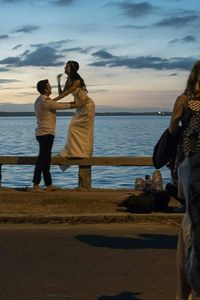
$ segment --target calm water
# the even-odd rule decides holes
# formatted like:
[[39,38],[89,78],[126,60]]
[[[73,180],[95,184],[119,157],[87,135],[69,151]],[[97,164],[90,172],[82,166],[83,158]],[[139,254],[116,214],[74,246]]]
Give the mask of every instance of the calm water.
[[[97,116],[95,120],[94,156],[151,156],[153,147],[163,131],[169,124],[169,116]],[[35,117],[0,117],[0,124],[1,131],[0,142],[0,155],[35,156],[38,152],[38,145],[35,139],[34,133],[35,129]],[[92,186],[98,188],[133,188],[136,177],[144,177],[145,174],[151,174],[155,170],[150,167],[92,167],[92,177],[93,179]],[[14,186],[18,187],[31,186],[33,172],[34,166],[3,166],[3,175],[2,186]],[[72,165],[67,171],[63,172],[56,166],[52,166],[51,169],[54,184],[64,188],[69,188],[76,187],[78,180],[77,176],[78,172],[78,167]],[[66,139],[66,130],[71,117],[63,117],[59,116],[57,119],[57,134],[53,148],[53,153],[58,153],[65,143]],[[165,184],[169,179],[170,176],[168,168],[162,168],[161,171]]]

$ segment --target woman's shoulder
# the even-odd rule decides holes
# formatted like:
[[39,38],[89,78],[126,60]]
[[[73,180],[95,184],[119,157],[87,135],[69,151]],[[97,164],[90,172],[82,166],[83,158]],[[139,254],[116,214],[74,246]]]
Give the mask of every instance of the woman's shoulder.
[[183,104],[187,102],[187,96],[184,94],[182,94],[177,97],[177,102],[183,103]]
[[182,107],[186,108],[187,106],[187,102],[188,100],[186,95],[184,94],[182,94],[178,96],[175,103],[175,107],[179,109]]

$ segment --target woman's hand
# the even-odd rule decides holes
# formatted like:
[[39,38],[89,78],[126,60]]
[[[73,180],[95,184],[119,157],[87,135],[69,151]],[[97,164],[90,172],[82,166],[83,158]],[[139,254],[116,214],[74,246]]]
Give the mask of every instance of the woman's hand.
[[59,74],[57,77],[57,79],[60,83],[60,80],[63,74]]

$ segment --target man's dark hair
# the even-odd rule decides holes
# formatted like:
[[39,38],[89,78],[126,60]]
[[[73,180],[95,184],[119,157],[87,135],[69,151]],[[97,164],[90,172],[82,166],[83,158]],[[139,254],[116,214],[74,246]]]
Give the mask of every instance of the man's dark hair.
[[44,80],[42,80],[37,83],[37,89],[40,94],[44,94],[45,90],[46,86],[47,88],[48,80],[46,79]]

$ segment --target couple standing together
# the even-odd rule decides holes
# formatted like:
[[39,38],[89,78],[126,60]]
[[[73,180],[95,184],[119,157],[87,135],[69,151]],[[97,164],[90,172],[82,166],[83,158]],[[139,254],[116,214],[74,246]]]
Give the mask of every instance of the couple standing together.
[[[34,108],[37,121],[36,138],[39,144],[39,154],[36,163],[33,178],[33,190],[37,192],[44,191],[39,185],[41,180],[41,176],[43,175],[46,191],[51,191],[56,190],[56,187],[52,185],[52,179],[50,170],[51,156],[51,152],[55,135],[56,117],[56,110],[77,109],[73,116],[68,129],[67,141],[64,147],[60,152],[58,156],[63,157],[88,157],[92,156],[93,150],[93,136],[95,109],[95,105],[92,99],[87,94],[86,84],[78,72],[79,68],[78,62],[74,61],[68,61],[65,66],[65,72],[68,77],[62,90],[61,85],[61,75],[57,76],[58,84],[58,91],[59,95],[53,99],[49,98],[51,91],[51,86],[47,79],[39,81],[37,84],[37,89],[40,95],[35,101]],[[74,102],[56,102],[69,94],[72,94],[74,98]],[[64,171],[68,166],[61,166]]]

